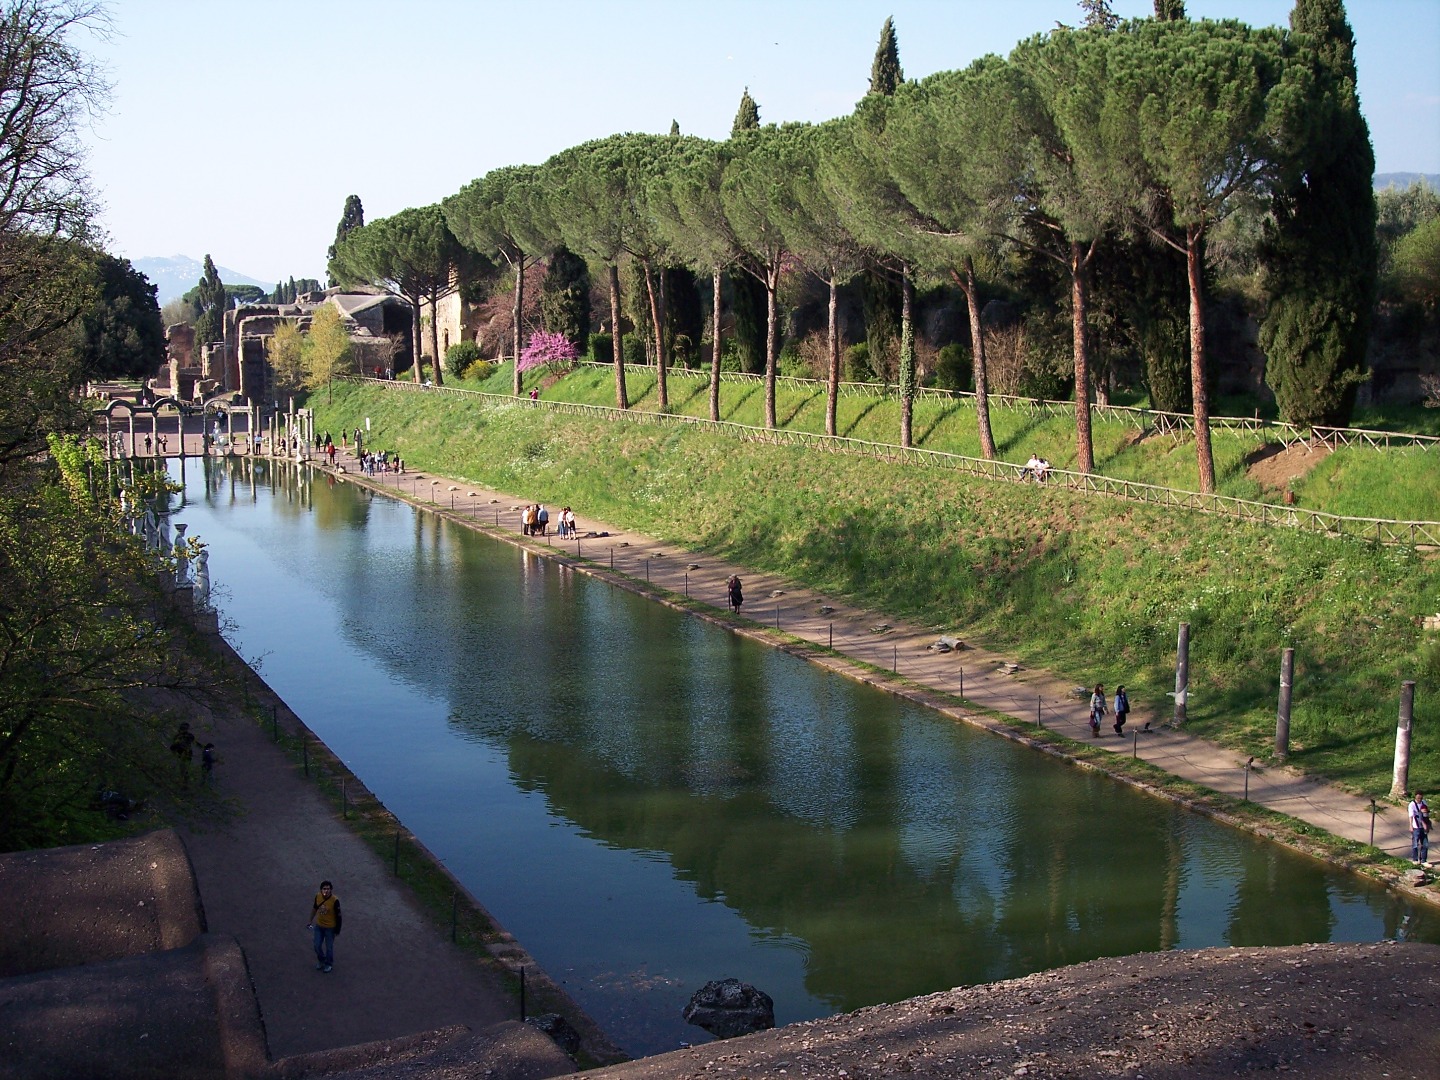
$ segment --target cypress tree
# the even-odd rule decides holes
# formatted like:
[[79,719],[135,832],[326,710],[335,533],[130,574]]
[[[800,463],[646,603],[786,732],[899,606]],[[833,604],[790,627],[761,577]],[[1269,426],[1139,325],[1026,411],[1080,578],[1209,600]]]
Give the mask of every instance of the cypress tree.
[[892,96],[904,78],[898,55],[898,44],[892,17],[888,17],[885,21],[872,65],[869,87],[869,92]]
[[1358,105],[1353,36],[1341,0],[1298,0],[1290,18],[1296,61],[1311,66],[1315,85],[1294,119],[1300,156],[1293,181],[1276,195],[1262,249],[1268,305],[1260,331],[1260,345],[1267,357],[1266,381],[1274,393],[1283,419],[1302,426],[1346,424],[1353,409],[1356,387],[1364,378],[1365,355],[1376,292],[1377,256],[1373,183],[1374,157],[1367,125]]
[[677,120],[672,119],[672,122],[669,133],[671,137],[678,137],[681,133]]
[[590,320],[590,278],[588,268],[584,260],[561,245],[550,258],[542,286],[541,309],[543,323],[546,330],[564,335],[582,355],[587,351]]
[[732,136],[744,131],[755,130],[760,127],[760,120],[758,106],[749,93],[747,86],[743,93],[736,116],[732,125]]
[[197,295],[196,302],[199,312],[195,325],[195,341],[197,346],[221,340],[223,336],[223,314],[230,307],[225,289],[211,256],[206,254],[203,266],[203,275],[197,284]]
[[1186,17],[1185,9],[1183,0],[1154,0],[1155,19],[1159,21],[1184,21]]
[[[327,249],[327,264],[335,259],[337,247],[342,239],[351,231],[364,225],[364,212],[360,196],[352,194],[347,196],[342,213],[342,217],[337,226],[334,243]],[[332,285],[338,283],[332,277]]]

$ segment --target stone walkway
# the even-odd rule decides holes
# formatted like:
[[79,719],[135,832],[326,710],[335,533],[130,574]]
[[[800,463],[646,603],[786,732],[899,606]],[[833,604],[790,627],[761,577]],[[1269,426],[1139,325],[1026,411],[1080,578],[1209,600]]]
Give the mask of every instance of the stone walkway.
[[[561,540],[553,534],[558,507],[552,508],[551,535],[541,539],[521,536],[522,498],[429,473],[412,472],[364,477],[351,454],[336,458],[348,478],[381,489],[517,544],[550,549],[555,557],[586,571],[615,573],[714,606],[704,616],[771,644],[784,643],[774,630],[840,654],[806,652],[807,659],[934,707],[947,714],[1008,735],[1015,730],[983,712],[957,707],[934,693],[959,696],[965,703],[1035,724],[1089,744],[1088,690],[1063,682],[1049,672],[1013,667],[1013,660],[966,641],[963,627],[946,628],[944,634],[962,639],[965,647],[945,654],[930,648],[941,634],[855,607],[772,575],[763,574],[583,516],[579,518],[580,539]],[[1241,797],[1344,838],[1364,843],[1373,842],[1388,854],[1407,858],[1411,847],[1405,809],[1384,802],[1373,816],[1368,801],[1282,766],[1247,767],[1244,756],[1162,724],[1171,711],[1168,698],[1162,703],[1134,702],[1124,739],[1114,736],[1107,717],[1096,745],[1109,752],[1132,754],[1176,776],[1226,794]],[[733,619],[727,610],[725,582],[735,573],[744,583],[743,618]],[[1138,732],[1151,719],[1153,732]]]

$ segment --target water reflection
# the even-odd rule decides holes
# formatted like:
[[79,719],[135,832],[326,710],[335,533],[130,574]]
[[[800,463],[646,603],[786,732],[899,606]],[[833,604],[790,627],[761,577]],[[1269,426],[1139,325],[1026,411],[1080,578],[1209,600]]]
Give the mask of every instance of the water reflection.
[[685,1000],[706,979],[736,975],[772,993],[781,1023],[967,983],[990,981],[1101,956],[1179,947],[1376,939],[1396,933],[1435,941],[1435,921],[1379,889],[1076,769],[957,725],[876,690],[848,682],[568,570],[343,483],[264,462],[190,473],[190,529],[212,545],[211,572],[228,586],[243,653],[266,654],[265,675],[307,721],[631,1053],[650,1053],[704,1036],[678,1019]]

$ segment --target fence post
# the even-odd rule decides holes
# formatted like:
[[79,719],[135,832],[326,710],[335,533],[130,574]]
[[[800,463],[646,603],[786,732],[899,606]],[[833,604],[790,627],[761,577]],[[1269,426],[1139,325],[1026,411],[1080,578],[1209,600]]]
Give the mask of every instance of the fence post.
[[1288,647],[1283,650],[1282,657],[1275,743],[1275,757],[1282,762],[1288,758],[1294,659],[1294,648]]

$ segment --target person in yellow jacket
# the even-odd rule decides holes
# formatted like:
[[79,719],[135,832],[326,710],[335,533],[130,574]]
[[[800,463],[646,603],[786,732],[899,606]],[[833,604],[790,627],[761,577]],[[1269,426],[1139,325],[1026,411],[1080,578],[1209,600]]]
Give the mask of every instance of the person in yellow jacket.
[[319,891],[314,898],[309,928],[312,932],[317,971],[331,972],[333,966],[334,940],[341,930],[342,916],[339,898],[334,894],[332,883],[327,880],[321,882]]

